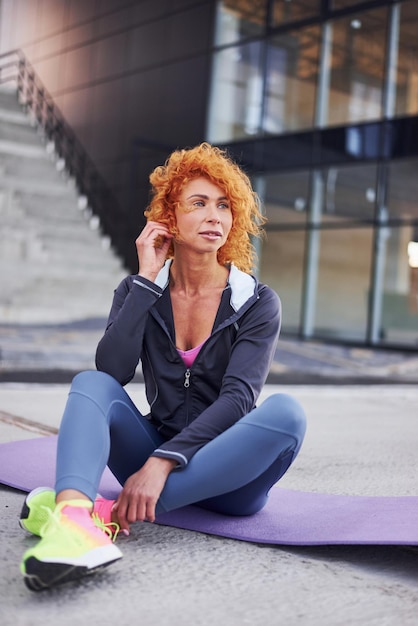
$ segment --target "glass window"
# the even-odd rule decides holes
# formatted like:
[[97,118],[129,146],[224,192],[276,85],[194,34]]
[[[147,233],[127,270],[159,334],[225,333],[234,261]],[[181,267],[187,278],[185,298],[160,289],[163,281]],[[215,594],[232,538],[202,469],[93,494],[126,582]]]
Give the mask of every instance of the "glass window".
[[399,44],[397,72],[396,107],[396,115],[403,115],[418,114],[418,39],[417,35],[418,29],[418,3],[413,1],[401,3],[400,9]]
[[259,132],[261,121],[263,83],[261,67],[261,42],[252,42],[247,44],[222,50],[214,54],[211,96],[209,108],[208,131],[209,142],[222,143],[237,139],[255,135]]
[[382,112],[382,93],[385,53],[387,12],[386,8],[373,11],[365,12],[334,20],[332,24],[332,52],[329,82],[329,93],[326,119],[329,125],[343,124],[353,122],[364,121],[381,118]]
[[268,42],[266,99],[263,123],[263,130],[268,133],[275,134],[290,130],[294,130],[312,127],[314,123],[315,99],[318,70],[318,59],[320,32],[319,27],[310,27],[286,33],[272,38]]
[[382,343],[403,343],[409,346],[418,346],[418,260],[413,253],[413,248],[410,244],[418,241],[418,230],[412,226],[406,226],[401,228],[385,228],[385,250],[386,254],[382,303],[380,337]]
[[[306,221],[309,191],[309,171],[301,171],[267,175],[263,177],[263,205],[267,220],[265,228],[267,236],[262,242],[259,271],[261,279],[273,288],[279,295],[282,301],[283,309],[282,327],[284,332],[298,333],[300,324],[303,287],[303,266],[305,257]],[[278,230],[284,226],[290,227],[285,230]]]
[[377,169],[376,164],[364,164],[360,166],[336,166],[326,169],[323,173],[323,222],[355,221],[372,220],[375,213],[376,189],[376,181]]
[[418,159],[406,159],[408,160],[394,161],[391,162],[389,168],[388,199],[388,209],[389,217],[402,220],[418,220],[418,175]]
[[295,333],[299,331],[301,315],[301,302],[303,290],[303,278],[305,250],[307,208],[309,200],[310,178],[310,171],[301,171],[270,174],[262,177],[262,194],[263,206],[267,219],[265,228],[267,236],[262,242],[259,272],[261,280],[267,283],[279,294],[282,301],[283,311],[282,327],[284,332]]
[[[384,251],[384,282],[381,303],[381,322],[380,335],[382,343],[404,343],[409,346],[418,344],[418,208],[417,200],[418,196],[418,158],[390,162],[388,180],[387,209],[388,217],[391,221],[388,226],[382,228]],[[397,221],[404,222],[405,226],[397,227]]]
[[320,232],[320,249],[318,263],[318,276],[315,311],[315,333],[318,337],[327,338],[335,338],[358,341],[366,339],[368,308],[369,285],[373,244],[373,228],[347,228],[324,230]]
[[299,331],[301,315],[301,302],[303,287],[303,270],[305,251],[305,241],[306,235],[305,231],[290,230],[278,232],[267,231],[267,236],[262,245],[259,273],[261,281],[267,283],[280,297],[282,304],[282,332],[295,333]]
[[217,3],[215,38],[215,45],[223,45],[235,42],[247,37],[258,36],[264,32],[266,19],[267,7],[267,0],[222,0]]
[[360,165],[336,166],[313,172],[309,208],[310,222],[317,224],[317,228],[308,233],[308,239],[310,244],[307,248],[307,285],[306,318],[309,322],[306,331],[320,337],[362,341],[366,339],[369,305],[372,255],[374,238],[373,228],[368,224],[361,227],[361,222],[373,220],[375,214],[377,166],[374,162]]
[[272,25],[275,26],[281,24],[308,18],[317,15],[320,10],[321,0],[273,0],[272,17]]
[[263,200],[264,210],[268,221],[265,228],[269,229],[279,227],[285,223],[288,223],[300,225],[305,223],[309,198],[309,183],[310,175],[308,171],[301,172],[291,172],[268,175],[264,177],[264,196]]

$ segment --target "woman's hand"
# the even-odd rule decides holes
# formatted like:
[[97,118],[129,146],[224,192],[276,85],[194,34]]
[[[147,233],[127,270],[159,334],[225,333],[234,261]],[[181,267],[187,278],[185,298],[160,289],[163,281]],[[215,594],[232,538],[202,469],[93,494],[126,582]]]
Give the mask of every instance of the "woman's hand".
[[161,268],[163,267],[171,241],[173,236],[166,225],[158,222],[149,221],[144,228],[136,240],[136,244],[139,266],[138,274],[153,282]]
[[127,480],[113,507],[113,511],[116,515],[119,524],[122,531],[129,531],[129,524],[134,522],[147,520],[151,522],[155,522],[155,507],[169,474],[177,464],[176,460],[150,457],[139,471],[130,476]]

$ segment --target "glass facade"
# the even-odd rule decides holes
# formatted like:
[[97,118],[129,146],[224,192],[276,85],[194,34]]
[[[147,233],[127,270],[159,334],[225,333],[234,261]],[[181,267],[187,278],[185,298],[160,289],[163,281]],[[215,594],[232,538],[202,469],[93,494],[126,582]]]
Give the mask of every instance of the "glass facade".
[[286,23],[305,19],[319,14],[321,4],[321,0],[296,0],[292,2],[284,0],[273,0],[272,7],[272,20],[271,22],[273,26],[278,26]]
[[279,293],[283,303],[283,332],[304,337],[417,349],[418,343],[418,141],[418,36],[418,3],[413,0],[388,0],[375,3],[343,0],[225,0],[217,3],[217,23],[212,63],[212,82],[207,131],[208,141],[227,147],[252,175],[267,217],[267,236],[259,250],[259,276]]
[[418,159],[394,161],[389,165],[388,178],[389,182],[388,187],[386,215],[387,225],[382,227],[383,232],[384,258],[381,317],[379,332],[381,341],[387,343],[408,341],[410,337],[417,334],[418,298],[417,263],[413,250],[418,241],[418,182],[417,178],[418,168]]
[[215,40],[215,44],[219,46],[226,44],[235,43],[242,39],[253,36],[263,35],[267,16],[267,2],[264,0],[225,0],[219,3],[216,17]]
[[343,337],[348,340],[365,341],[367,326],[368,297],[373,239],[373,228],[335,228],[322,231],[319,249],[314,324],[310,334],[328,338]]
[[216,53],[213,62],[215,79],[212,86],[209,127],[209,133],[213,143],[233,140],[259,133],[261,111],[263,96],[261,61],[261,45],[259,41],[249,42],[249,43],[224,49]]
[[377,10],[354,14],[334,20],[329,24],[330,52],[330,58],[329,87],[323,105],[327,115],[323,115],[326,125],[332,125],[376,119],[380,118],[382,114],[382,96],[384,77],[385,47],[385,38],[387,26],[387,8],[382,8]]
[[315,109],[316,86],[318,73],[319,27],[315,26],[289,31],[283,34],[273,36],[266,41],[266,71],[264,112],[261,126],[263,131],[273,134],[312,127],[314,121]]
[[[398,33],[396,39],[398,60],[395,70],[395,81],[394,90],[396,97],[396,102],[395,115],[411,115],[418,114],[418,48],[417,25],[417,16],[418,10],[417,3],[410,0],[399,7],[399,18],[396,13],[395,19],[399,19]],[[395,31],[397,25],[395,22]]]

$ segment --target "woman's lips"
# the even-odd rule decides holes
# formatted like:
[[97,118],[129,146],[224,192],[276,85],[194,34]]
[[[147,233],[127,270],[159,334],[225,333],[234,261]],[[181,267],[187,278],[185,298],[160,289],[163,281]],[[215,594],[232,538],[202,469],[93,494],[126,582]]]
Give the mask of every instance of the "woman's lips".
[[207,238],[212,240],[216,240],[222,237],[222,234],[218,231],[203,231],[199,233],[202,237]]

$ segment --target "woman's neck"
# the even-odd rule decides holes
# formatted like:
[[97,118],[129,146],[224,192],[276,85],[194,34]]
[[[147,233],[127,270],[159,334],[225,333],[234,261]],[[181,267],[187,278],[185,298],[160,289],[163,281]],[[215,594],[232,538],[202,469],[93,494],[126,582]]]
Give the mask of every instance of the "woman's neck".
[[201,258],[201,255],[194,258],[185,258],[181,255],[176,255],[171,265],[170,272],[171,279],[170,284],[170,289],[192,295],[204,291],[215,289],[224,288],[226,284],[229,272],[227,268],[219,264],[216,258],[212,257],[210,260]]

